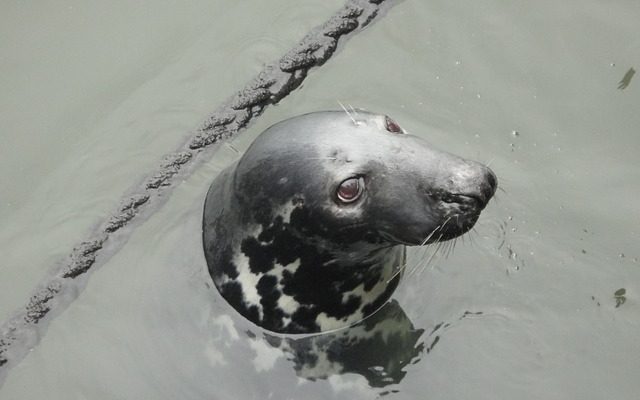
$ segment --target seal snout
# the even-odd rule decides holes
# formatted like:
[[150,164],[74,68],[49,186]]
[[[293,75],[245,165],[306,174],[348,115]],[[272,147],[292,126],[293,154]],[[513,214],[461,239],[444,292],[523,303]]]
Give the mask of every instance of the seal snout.
[[494,172],[489,168],[484,166],[484,172],[485,176],[484,183],[481,187],[482,194],[484,198],[485,205],[495,193],[497,189],[497,178]]
[[491,169],[480,163],[465,160],[452,175],[448,180],[445,191],[449,193],[443,200],[450,203],[456,203],[470,205],[473,203],[480,210],[484,209],[489,201],[493,196],[497,188],[497,177]]
[[497,178],[494,172],[490,169],[484,165],[480,165],[481,167],[481,171],[478,178],[477,188],[474,193],[470,193],[469,196],[474,198],[479,203],[480,209],[484,209],[488,203],[495,193],[497,186]]

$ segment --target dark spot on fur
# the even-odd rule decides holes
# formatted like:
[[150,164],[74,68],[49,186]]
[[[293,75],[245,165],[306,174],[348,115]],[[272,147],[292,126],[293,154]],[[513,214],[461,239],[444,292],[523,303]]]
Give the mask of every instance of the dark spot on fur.
[[249,265],[251,272],[255,274],[268,272],[274,268],[274,256],[269,245],[263,245],[254,237],[248,237],[242,241],[241,250],[249,259]]
[[225,283],[220,287],[220,291],[225,299],[237,309],[243,316],[252,321],[259,321],[259,311],[257,305],[252,305],[248,307],[243,298],[243,294],[241,286],[237,281],[230,281]]
[[289,325],[290,333],[307,332],[315,331],[319,330],[319,326],[316,323],[316,319],[319,313],[315,307],[301,307],[296,310],[292,316],[292,321]]
[[338,319],[346,317],[354,313],[359,307],[361,303],[360,298],[352,297],[346,302],[342,302],[343,294],[356,288],[362,281],[348,269],[338,265],[322,265],[315,260],[303,258],[300,267],[292,274],[283,275],[283,293],[293,297],[298,303],[311,306],[318,311],[316,315],[323,312],[330,316]]
[[[222,260],[225,260],[225,262],[220,263],[220,270],[216,273],[221,273],[228,276],[231,279],[236,279],[239,274],[237,268],[231,260],[232,255],[230,248],[225,248],[221,255]],[[211,270],[211,267],[209,267],[210,273],[212,273],[212,277],[214,271]]]
[[385,290],[376,300],[371,303],[367,304],[362,310],[364,315],[368,315],[374,312],[382,306],[390,297],[396,288],[398,284],[400,279],[400,275],[398,273],[389,283],[385,289]]
[[[224,284],[221,291],[226,300],[253,322],[273,330],[301,333],[318,331],[316,318],[322,313],[338,320],[345,320],[356,312],[363,304],[363,298],[353,294],[343,301],[344,295],[362,285],[365,291],[370,291],[381,282],[381,265],[371,263],[348,266],[342,265],[326,250],[313,244],[303,241],[302,236],[317,237],[317,233],[322,233],[323,227],[313,222],[313,216],[303,207],[293,210],[291,217],[291,224],[285,224],[282,218],[278,217],[261,231],[257,237],[247,237],[241,241],[241,251],[249,260],[250,271],[254,274],[265,274],[272,270],[276,263],[285,267],[299,259],[299,265],[292,271],[284,269],[280,283],[276,277],[267,274],[260,278],[257,288],[262,308],[262,319],[255,305],[247,307],[242,296],[241,284],[236,281]],[[287,327],[283,326],[286,315],[278,306],[278,300],[282,294],[290,296],[301,306],[290,316],[292,321]],[[364,315],[376,310],[389,298],[398,281],[394,281],[372,304],[366,305],[363,309]],[[235,266],[228,260],[223,270],[238,276]],[[281,286],[282,292],[278,289],[278,282]],[[301,230],[311,230],[301,234]]]
[[277,287],[277,278],[269,275],[263,275],[260,279],[257,285],[257,289],[258,293],[261,297],[261,304],[263,307],[263,316],[262,323],[276,328],[277,329],[282,329],[284,313],[277,305],[278,299],[280,298],[281,294]]
[[364,283],[364,290],[367,292],[371,290],[380,280],[379,278],[380,277],[375,274],[370,274],[365,278]]

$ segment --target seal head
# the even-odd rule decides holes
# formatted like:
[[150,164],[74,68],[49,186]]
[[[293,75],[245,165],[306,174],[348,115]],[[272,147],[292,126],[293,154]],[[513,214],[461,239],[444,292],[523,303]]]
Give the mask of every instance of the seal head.
[[269,128],[256,139],[239,161],[222,172],[211,185],[204,206],[203,231],[204,250],[210,274],[220,293],[234,308],[251,321],[271,331],[293,333],[309,333],[330,330],[353,324],[372,314],[388,300],[399,281],[404,261],[405,245],[422,245],[456,238],[471,229],[496,189],[497,181],[492,171],[483,165],[435,149],[422,139],[407,133],[388,116],[359,111],[354,115],[333,111],[307,114],[283,121]]

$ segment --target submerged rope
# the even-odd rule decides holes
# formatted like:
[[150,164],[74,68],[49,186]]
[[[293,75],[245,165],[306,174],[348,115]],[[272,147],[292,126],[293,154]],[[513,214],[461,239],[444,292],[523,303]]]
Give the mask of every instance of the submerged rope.
[[[104,264],[123,244],[134,229],[122,230],[133,222],[140,223],[155,211],[149,206],[162,204],[179,179],[187,176],[197,163],[202,163],[208,148],[235,135],[261,114],[267,106],[275,104],[301,85],[311,68],[324,64],[334,53],[339,43],[368,25],[387,8],[394,4],[393,0],[348,0],[344,7],[323,24],[310,31],[300,42],[277,61],[267,66],[249,83],[214,111],[195,133],[180,149],[165,156],[158,169],[149,174],[144,182],[125,196],[121,207],[113,213],[83,241],[74,247],[66,261],[36,288],[26,306],[18,310],[0,328],[0,385],[4,380],[8,369],[22,360],[29,350],[37,344],[49,321],[63,310],[75,299],[88,280],[88,273],[98,265]],[[120,243],[114,243],[114,236],[118,237]],[[111,254],[105,254],[108,245]]]

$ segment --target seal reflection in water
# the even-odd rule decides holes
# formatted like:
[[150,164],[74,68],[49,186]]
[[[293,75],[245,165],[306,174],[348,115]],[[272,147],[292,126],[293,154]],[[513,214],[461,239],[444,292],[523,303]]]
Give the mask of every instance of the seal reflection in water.
[[203,231],[204,250],[210,274],[219,292],[242,315],[263,328],[280,333],[311,333],[335,329],[353,324],[372,314],[388,300],[401,278],[405,257],[405,246],[422,245],[456,238],[471,229],[496,189],[497,181],[492,171],[483,165],[433,148],[425,141],[407,133],[389,117],[362,111],[349,115],[344,112],[332,111],[307,114],[283,121],[269,128],[256,139],[239,161],[222,172],[211,185],[204,206]]

